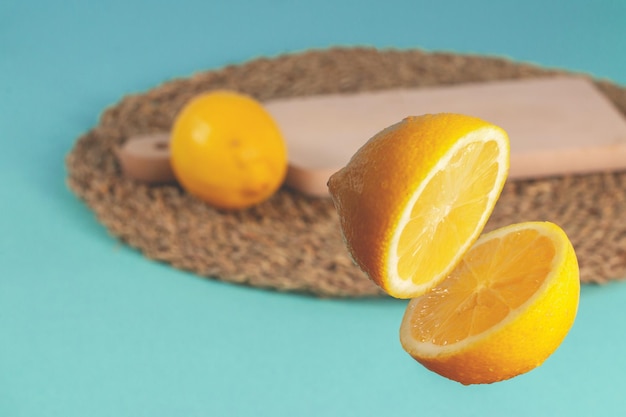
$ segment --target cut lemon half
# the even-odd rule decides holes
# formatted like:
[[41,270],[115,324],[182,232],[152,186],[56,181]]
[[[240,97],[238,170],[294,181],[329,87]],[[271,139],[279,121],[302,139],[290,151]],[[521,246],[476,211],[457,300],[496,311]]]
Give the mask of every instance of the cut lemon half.
[[528,222],[505,227],[482,236],[445,280],[425,294],[409,302],[400,329],[400,340],[404,349],[427,368],[446,377],[464,384],[489,383],[505,380],[531,370],[540,365],[557,349],[573,324],[578,307],[580,287],[578,265],[574,250],[566,234],[556,225],[546,222]]
[[354,260],[367,275],[390,295],[399,298],[413,298],[423,293],[441,281],[448,274],[478,237],[494,207],[507,177],[509,165],[509,141],[505,131],[494,125],[474,117],[457,114],[436,114],[408,118],[379,132],[355,153],[347,165],[329,178],[328,186],[340,219],[342,232],[348,249]]

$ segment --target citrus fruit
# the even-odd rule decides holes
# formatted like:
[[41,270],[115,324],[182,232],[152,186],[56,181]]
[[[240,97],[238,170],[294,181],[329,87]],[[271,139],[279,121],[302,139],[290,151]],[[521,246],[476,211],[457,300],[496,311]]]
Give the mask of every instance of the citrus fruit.
[[219,90],[199,95],[186,104],[176,117],[172,131],[171,144],[171,165],[177,179],[183,188],[191,194],[218,208],[229,209],[243,208],[262,202],[276,192],[284,180],[287,168],[287,151],[285,142],[275,121],[259,102],[248,96],[236,92]]
[[328,186],[340,219],[341,228],[346,245],[353,259],[368,276],[389,294],[397,298],[414,298],[444,279],[478,237],[494,207],[507,177],[509,164],[509,143],[507,133],[500,128],[481,119],[458,114],[435,114],[407,118],[377,133],[356,152],[346,166],[330,177]]
[[426,293],[409,302],[400,329],[401,344],[408,353],[429,369],[451,379],[465,384],[490,383],[505,380],[531,370],[543,363],[560,345],[573,323],[577,311],[580,290],[578,264],[573,247],[563,230],[550,222],[528,222],[508,226],[483,235],[465,255],[462,260],[446,279]]

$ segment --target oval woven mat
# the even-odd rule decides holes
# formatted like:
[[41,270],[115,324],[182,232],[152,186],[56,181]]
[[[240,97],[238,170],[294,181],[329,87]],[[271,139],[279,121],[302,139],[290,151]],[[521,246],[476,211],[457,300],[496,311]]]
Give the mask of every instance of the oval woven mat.
[[[327,93],[352,92],[400,87],[416,87],[504,79],[526,78],[566,73],[500,58],[442,53],[427,53],[420,50],[381,50],[366,48],[334,48],[259,59],[170,81],[142,94],[129,95],[103,113],[97,126],[78,139],[67,158],[68,185],[95,213],[99,221],[117,238],[140,251],[147,257],[199,275],[240,284],[333,297],[357,297],[382,295],[381,291],[352,263],[342,242],[336,213],[330,199],[314,199],[283,189],[265,203],[243,211],[223,213],[191,197],[176,186],[145,186],[122,177],[112,149],[133,135],[169,130],[177,111],[194,95],[211,89],[228,88],[249,94],[260,100]],[[608,280],[626,278],[626,171],[508,182],[485,230],[521,221],[549,220],[560,224],[571,237],[579,258],[582,282],[602,283]],[[626,115],[626,89],[606,81],[593,80],[622,113]]]

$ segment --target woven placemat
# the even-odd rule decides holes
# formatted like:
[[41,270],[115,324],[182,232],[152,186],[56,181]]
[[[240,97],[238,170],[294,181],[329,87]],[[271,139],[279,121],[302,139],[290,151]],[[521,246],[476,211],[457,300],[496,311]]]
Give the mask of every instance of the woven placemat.
[[[129,95],[103,113],[97,126],[79,138],[67,158],[69,186],[92,210],[111,233],[149,258],[204,276],[247,285],[326,296],[347,297],[374,296],[383,294],[351,261],[341,239],[337,215],[330,199],[314,199],[284,188],[263,204],[242,211],[220,212],[193,198],[175,186],[145,186],[122,177],[113,150],[132,135],[169,130],[177,111],[195,94],[218,88],[228,88],[249,94],[260,100],[318,94],[439,85],[492,80],[526,78],[562,74],[566,72],[493,57],[426,52],[419,50],[380,50],[368,48],[332,48],[258,59],[168,82],[142,94]],[[571,237],[579,258],[582,283],[597,283],[626,278],[626,171],[508,182],[485,230],[517,222],[535,220],[550,220],[562,226]],[[606,81],[593,80],[622,113],[626,115],[626,89]]]

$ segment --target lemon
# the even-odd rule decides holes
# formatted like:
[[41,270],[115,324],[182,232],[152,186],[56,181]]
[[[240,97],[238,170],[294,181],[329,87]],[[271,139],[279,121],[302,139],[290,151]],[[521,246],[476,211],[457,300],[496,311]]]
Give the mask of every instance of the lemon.
[[418,296],[443,280],[478,237],[493,210],[507,177],[509,165],[509,141],[506,132],[499,127],[477,118],[458,114],[435,114],[407,118],[379,132],[356,152],[346,166],[330,177],[328,186],[340,219],[341,228],[348,250],[355,261],[370,278],[389,294],[398,298],[412,298]]
[[564,231],[554,224],[547,222],[528,222],[504,227],[481,237],[447,278],[423,295],[409,302],[400,329],[401,344],[408,353],[427,368],[446,377],[464,384],[489,383],[505,380],[529,371],[542,364],[559,346],[571,328],[578,308],[580,288],[578,264],[573,247]]
[[172,132],[171,145],[171,163],[175,176],[183,188],[191,194],[216,207],[223,209],[240,209],[260,203],[274,194],[283,183],[287,170],[287,148],[277,123],[258,101],[249,96],[234,91],[218,90],[196,96],[186,104],[176,117]]

